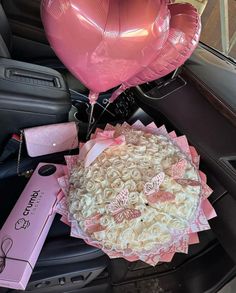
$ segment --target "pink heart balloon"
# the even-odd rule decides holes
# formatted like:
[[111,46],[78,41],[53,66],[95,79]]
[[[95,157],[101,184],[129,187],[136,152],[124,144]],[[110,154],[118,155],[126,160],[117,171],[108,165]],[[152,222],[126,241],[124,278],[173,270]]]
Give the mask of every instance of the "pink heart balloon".
[[157,48],[158,54],[154,61],[153,61],[145,68],[126,82],[124,82],[120,88],[114,92],[110,100],[112,102],[124,91],[128,88],[158,79],[168,74],[185,63],[185,61],[190,57],[197,45],[200,37],[201,27],[201,21],[196,9],[191,4],[171,4],[169,8],[171,15],[169,35],[162,49]]
[[155,58],[157,49],[162,47],[168,36],[169,24],[169,12],[165,0],[55,0],[42,0],[41,13],[42,19],[48,39],[52,47],[60,59],[71,72],[76,77],[95,94],[91,96],[91,103],[95,102],[98,93],[106,91],[128,80],[151,62]]

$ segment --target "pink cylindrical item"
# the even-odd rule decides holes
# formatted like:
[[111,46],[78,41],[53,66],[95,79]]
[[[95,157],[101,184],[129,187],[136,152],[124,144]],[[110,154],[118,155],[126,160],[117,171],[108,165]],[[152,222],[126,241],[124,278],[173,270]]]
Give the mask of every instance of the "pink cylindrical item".
[[41,15],[45,30],[50,44],[57,55],[74,76],[80,80],[91,92],[90,97],[91,103],[95,103],[98,92],[104,92],[125,82],[140,71],[155,59],[157,50],[161,49],[168,36],[169,30],[169,21],[170,17],[168,8],[165,0],[69,0],[43,0],[41,7]]
[[158,56],[145,68],[126,82],[124,82],[118,90],[114,92],[110,100],[112,103],[125,89],[135,86],[158,79],[168,74],[185,63],[185,61],[190,57],[197,45],[200,37],[201,27],[201,19],[196,9],[191,4],[173,4],[168,6],[171,14],[169,36],[162,49],[157,48]]

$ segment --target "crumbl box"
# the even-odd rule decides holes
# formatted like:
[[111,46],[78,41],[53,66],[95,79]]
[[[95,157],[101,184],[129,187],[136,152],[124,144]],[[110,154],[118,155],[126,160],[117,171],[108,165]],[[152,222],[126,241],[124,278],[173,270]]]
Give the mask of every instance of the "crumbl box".
[[53,211],[54,207],[57,202],[57,196],[60,189],[57,179],[63,175],[63,166],[59,165],[40,163],[25,188],[2,228],[0,232],[0,286],[16,289],[25,289],[29,280],[53,220],[55,215]]

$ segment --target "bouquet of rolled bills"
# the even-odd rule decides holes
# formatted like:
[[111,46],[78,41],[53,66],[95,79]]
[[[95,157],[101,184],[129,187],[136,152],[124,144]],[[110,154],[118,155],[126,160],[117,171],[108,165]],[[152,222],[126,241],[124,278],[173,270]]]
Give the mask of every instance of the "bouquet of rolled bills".
[[198,232],[210,229],[208,220],[216,216],[215,212],[208,199],[212,191],[206,183],[206,175],[199,170],[199,162],[200,158],[195,148],[189,145],[185,136],[177,136],[175,132],[168,133],[164,126],[158,128],[154,123],[145,126],[139,121],[132,125],[126,124],[114,126],[109,125],[103,130],[98,128],[89,141],[81,146],[79,155],[66,157],[67,164],[65,176],[58,179],[62,189],[57,210],[62,216],[61,220],[71,226],[71,236],[81,238],[88,244],[100,248],[111,258],[124,258],[129,261],[141,260],[153,266],[160,262],[170,262],[176,253],[188,253],[189,245],[199,243]]

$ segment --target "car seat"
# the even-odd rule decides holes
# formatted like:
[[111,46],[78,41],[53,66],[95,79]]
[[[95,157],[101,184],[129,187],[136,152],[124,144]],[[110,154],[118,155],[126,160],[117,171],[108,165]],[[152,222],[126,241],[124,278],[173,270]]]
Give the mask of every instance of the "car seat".
[[[38,59],[36,60],[30,60],[32,64],[33,63],[55,69],[61,73],[66,81],[69,88],[73,91],[80,92],[78,93],[86,94],[88,91],[86,87],[67,70],[61,62],[57,59]],[[8,20],[1,4],[0,2],[0,57],[9,58],[11,58],[11,53],[13,53],[12,38],[12,34],[10,26]]]
[[[71,290],[74,288],[82,288],[86,286],[99,276],[107,268],[108,259],[101,250],[87,245],[83,240],[70,238],[70,229],[60,221],[60,217],[56,217],[49,233],[47,239],[37,263],[27,290],[41,292],[48,289],[53,290],[56,288],[55,292],[61,292],[65,287],[69,286]],[[6,219],[27,182],[26,178],[18,177],[16,173],[16,159],[13,159],[0,164],[0,173],[2,174],[0,182],[0,228]],[[0,3],[0,57],[7,58],[11,58],[12,46],[12,36],[8,21]],[[79,81],[73,78],[61,65],[65,78],[68,78],[69,84],[74,90],[82,92],[86,90]],[[38,159],[31,161],[32,165],[31,167],[35,168],[38,162]],[[63,161],[63,155],[61,155],[58,162]],[[53,154],[49,160],[54,161]],[[7,174],[6,170],[13,170]],[[47,158],[40,158],[44,161]],[[61,286],[59,290],[56,286]],[[48,64],[42,64],[46,66]]]

